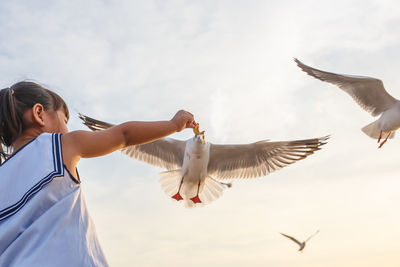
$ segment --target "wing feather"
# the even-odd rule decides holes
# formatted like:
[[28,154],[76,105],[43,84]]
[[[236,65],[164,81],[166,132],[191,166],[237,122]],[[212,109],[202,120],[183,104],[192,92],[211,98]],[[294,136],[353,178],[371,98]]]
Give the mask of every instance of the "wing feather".
[[208,166],[208,174],[213,177],[220,179],[245,178],[252,178],[264,176],[272,172],[280,169],[297,161],[305,158],[321,148],[319,147],[324,145],[329,137],[326,137],[302,140],[277,142],[262,141],[250,144],[232,145],[220,145],[210,144],[210,160]]
[[122,149],[121,148],[121,152],[127,155],[132,158],[149,163],[149,164],[170,170],[178,169],[182,168],[185,148],[185,142],[170,138],[164,138],[159,140],[149,143],[141,145],[132,146]]
[[376,116],[392,107],[398,100],[390,95],[385,89],[382,81],[378,79],[370,77],[338,74],[324,71],[313,68],[302,63],[302,62],[295,58],[294,60],[301,69],[309,75],[322,81],[330,83],[337,86],[350,95],[356,103],[373,116]]
[[298,241],[298,240],[291,236],[281,233],[280,234],[288,238],[299,245],[300,247],[302,244],[302,243]]
[[319,233],[319,230],[317,230],[317,231],[305,240],[304,242],[307,242],[313,237]]

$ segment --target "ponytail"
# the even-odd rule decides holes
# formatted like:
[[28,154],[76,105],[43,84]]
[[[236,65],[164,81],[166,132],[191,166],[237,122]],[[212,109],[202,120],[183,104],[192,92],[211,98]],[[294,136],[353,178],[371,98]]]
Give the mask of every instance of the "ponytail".
[[[68,119],[69,113],[68,108],[64,101],[60,96],[36,83],[24,81],[23,82],[19,82],[13,85],[9,88],[1,89],[0,92],[0,161],[1,164],[1,158],[6,159],[10,150],[10,148],[16,139],[21,135],[23,131],[32,126],[23,118],[24,113],[38,103],[42,105],[46,111],[50,109],[56,111],[62,107]],[[6,149],[7,153],[4,151],[3,145]]]

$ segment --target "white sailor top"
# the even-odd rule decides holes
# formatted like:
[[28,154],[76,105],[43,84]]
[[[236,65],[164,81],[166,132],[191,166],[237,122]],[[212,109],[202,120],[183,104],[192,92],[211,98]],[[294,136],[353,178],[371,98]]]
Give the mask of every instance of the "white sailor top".
[[61,134],[44,133],[31,141],[0,165],[0,267],[10,266],[28,267],[37,266],[43,267],[50,266],[108,266],[98,241],[94,226],[88,212],[80,185],[80,181],[72,176],[64,166],[62,157]]

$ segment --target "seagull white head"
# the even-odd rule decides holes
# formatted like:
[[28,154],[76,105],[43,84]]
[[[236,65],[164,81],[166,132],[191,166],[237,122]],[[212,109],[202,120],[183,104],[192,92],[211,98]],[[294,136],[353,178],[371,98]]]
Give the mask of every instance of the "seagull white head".
[[199,125],[197,122],[195,128],[193,128],[193,131],[195,135],[193,138],[193,140],[200,144],[204,144],[208,142],[207,141],[205,138],[205,131],[200,131],[199,129]]
[[200,142],[206,142],[205,135],[204,134],[202,135],[195,135],[193,138],[193,140]]

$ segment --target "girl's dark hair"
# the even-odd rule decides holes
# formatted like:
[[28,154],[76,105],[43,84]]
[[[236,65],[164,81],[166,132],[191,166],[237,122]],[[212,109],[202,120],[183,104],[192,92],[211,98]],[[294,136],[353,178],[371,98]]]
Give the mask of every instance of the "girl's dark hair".
[[63,109],[67,118],[69,118],[69,111],[67,106],[63,99],[57,94],[36,83],[27,81],[22,81],[15,84],[8,88],[1,89],[0,94],[0,164],[2,156],[5,160],[8,156],[1,146],[5,146],[9,151],[9,148],[13,143],[21,134],[25,130],[31,127],[25,119],[24,121],[23,115],[25,111],[31,108],[37,103],[42,105],[46,111],[49,110],[57,111],[61,108]]

